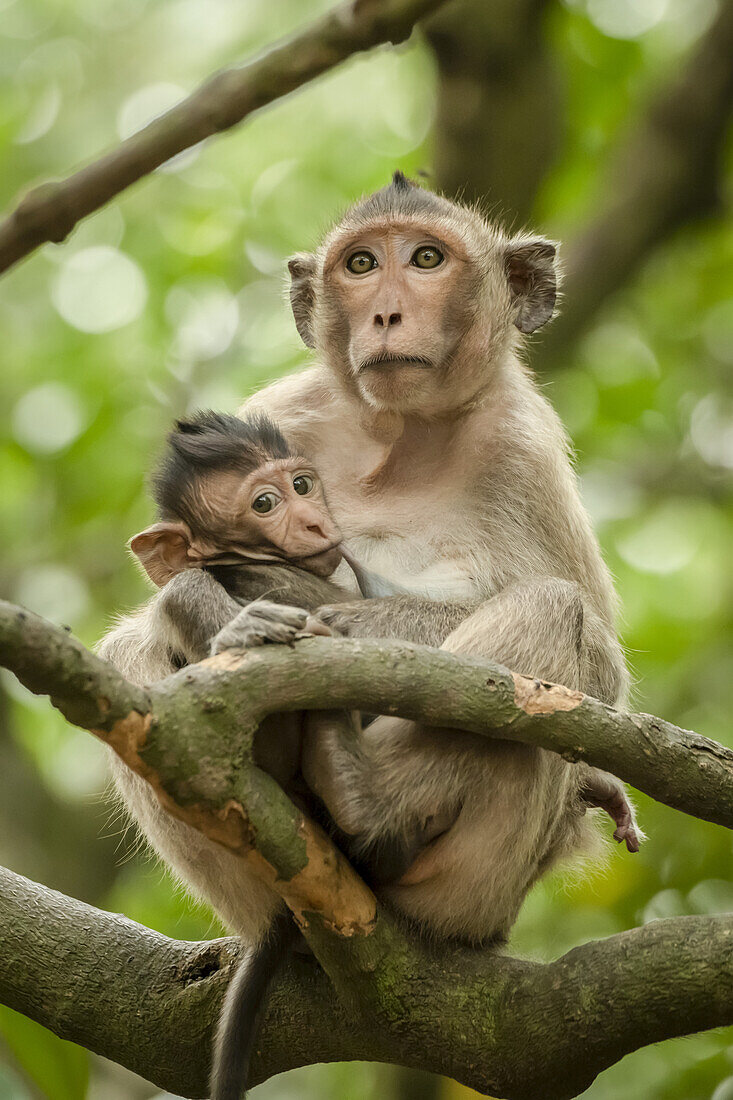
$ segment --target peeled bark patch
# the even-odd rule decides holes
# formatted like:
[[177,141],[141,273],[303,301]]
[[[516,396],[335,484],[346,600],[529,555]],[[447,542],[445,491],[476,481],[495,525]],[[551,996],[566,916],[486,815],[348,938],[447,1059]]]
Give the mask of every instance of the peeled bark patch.
[[277,876],[275,869],[256,851],[250,852],[247,858],[256,873],[282,897],[302,929],[308,928],[308,915],[318,913],[325,927],[341,936],[348,937],[369,935],[376,927],[377,911],[376,899],[371,891],[320,827],[308,818],[302,817],[297,833],[305,840],[307,861],[301,870],[288,880]]
[[584,693],[560,685],[526,677],[516,673],[512,673],[515,685],[514,701],[516,705],[528,715],[545,715],[576,709],[585,699]]

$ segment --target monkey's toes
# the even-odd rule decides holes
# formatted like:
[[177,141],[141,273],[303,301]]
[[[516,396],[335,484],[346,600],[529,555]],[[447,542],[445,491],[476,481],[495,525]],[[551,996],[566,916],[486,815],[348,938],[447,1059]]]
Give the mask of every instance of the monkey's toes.
[[629,821],[629,823],[618,827],[613,834],[615,840],[619,843],[625,842],[628,851],[634,853],[640,851],[640,839],[632,821]]

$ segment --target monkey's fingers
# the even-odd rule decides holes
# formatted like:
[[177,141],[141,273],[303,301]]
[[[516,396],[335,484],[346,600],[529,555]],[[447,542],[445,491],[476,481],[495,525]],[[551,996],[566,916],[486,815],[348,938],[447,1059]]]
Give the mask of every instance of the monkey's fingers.
[[305,629],[309,616],[305,610],[285,605],[280,605],[265,601],[255,601],[242,609],[235,618],[220,631],[212,641],[211,650],[212,655],[233,648],[249,648],[269,644],[292,644],[300,632]]
[[320,606],[315,613],[317,620],[327,627],[331,628],[331,632],[343,636],[350,636],[352,626],[359,623],[362,601],[347,601],[340,604]]
[[316,617],[308,614],[305,626],[295,634],[296,639],[316,635],[329,637],[333,636],[334,632],[326,624]]

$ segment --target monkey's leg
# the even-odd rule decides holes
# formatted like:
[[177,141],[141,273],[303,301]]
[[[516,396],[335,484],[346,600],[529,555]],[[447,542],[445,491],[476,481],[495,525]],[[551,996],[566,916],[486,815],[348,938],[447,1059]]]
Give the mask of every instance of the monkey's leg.
[[[590,830],[584,819],[580,772],[554,754],[530,746],[489,741],[450,730],[430,730],[411,722],[381,717],[364,731],[357,750],[334,739],[330,747],[335,796],[329,808],[338,824],[342,815],[347,826],[365,845],[409,829],[411,821],[431,812],[446,814],[459,810],[454,826],[427,848],[388,895],[399,909],[440,933],[480,940],[507,932],[529,887],[557,858],[590,840]],[[528,675],[553,680],[614,700],[624,684],[624,665],[614,636],[587,604],[579,587],[569,582],[551,580],[514,586],[483,604],[444,641],[445,650],[490,658]]]
[[602,808],[612,819],[617,827],[613,835],[615,840],[620,843],[625,842],[628,852],[639,852],[640,842],[646,837],[637,824],[634,808],[629,800],[622,782],[609,773],[584,765],[579,765],[578,769],[582,778],[579,792],[582,802],[588,806]]

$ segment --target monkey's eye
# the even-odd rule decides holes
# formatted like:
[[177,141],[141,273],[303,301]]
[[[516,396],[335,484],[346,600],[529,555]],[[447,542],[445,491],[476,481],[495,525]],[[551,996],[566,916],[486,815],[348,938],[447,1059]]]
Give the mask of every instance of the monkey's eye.
[[353,273],[358,274],[363,274],[377,267],[378,265],[376,258],[373,254],[364,250],[356,252],[349,257],[346,264],[347,269]]
[[271,511],[279,502],[279,498],[272,493],[264,493],[256,498],[252,504],[252,510],[259,514],[265,514]]
[[430,269],[438,266],[444,261],[444,256],[437,248],[426,246],[417,250],[413,255],[411,259],[411,264],[422,269]]
[[296,492],[300,495],[307,495],[312,490],[314,482],[312,478],[306,475],[298,475],[293,480],[293,486]]

